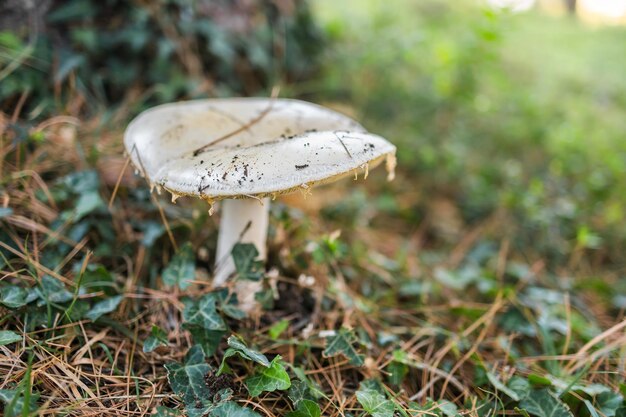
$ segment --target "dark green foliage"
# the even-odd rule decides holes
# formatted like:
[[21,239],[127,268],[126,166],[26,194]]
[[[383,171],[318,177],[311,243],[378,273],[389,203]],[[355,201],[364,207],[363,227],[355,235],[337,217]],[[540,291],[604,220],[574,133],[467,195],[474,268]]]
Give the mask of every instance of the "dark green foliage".
[[188,352],[183,363],[170,363],[165,365],[168,373],[168,380],[173,391],[182,399],[185,404],[187,412],[190,416],[201,416],[207,413],[212,404],[212,398],[215,393],[211,393],[205,382],[205,377],[212,368],[205,361],[205,355],[201,346],[195,345]]
[[155,3],[141,3],[118,0],[56,0],[46,14],[37,36],[19,36],[33,31],[25,26],[19,32],[0,32],[0,46],[3,51],[2,63],[14,62],[18,69],[9,74],[0,83],[1,110],[9,112],[24,91],[28,93],[22,116],[26,119],[35,119],[47,116],[79,97],[86,101],[84,106],[90,113],[117,105],[129,96],[142,92],[138,106],[212,95],[249,95],[262,92],[279,80],[298,80],[311,74],[322,45],[321,33],[312,20],[307,5],[302,1],[295,1],[295,8],[280,7],[271,3],[248,3],[240,1],[200,0],[189,2],[166,0]]
[[393,417],[395,408],[395,404],[386,397],[384,390],[378,381],[374,380],[365,380],[360,385],[359,390],[356,391],[356,396],[358,401],[366,412],[375,417]]
[[195,262],[193,249],[190,243],[185,243],[174,256],[163,272],[162,278],[164,283],[169,287],[176,286],[183,290],[189,287],[191,281],[195,280]]
[[103,315],[111,312],[115,310],[122,300],[123,296],[120,295],[107,298],[94,304],[92,308],[85,314],[85,317],[93,321],[95,321]]
[[520,407],[531,415],[538,417],[573,417],[573,415],[566,405],[560,401],[558,397],[546,389],[531,391],[529,395],[520,402]]
[[263,392],[270,392],[278,390],[287,390],[291,385],[290,377],[286,371],[280,356],[276,356],[268,366],[257,367],[255,374],[247,378],[245,382],[249,392],[252,397],[258,396]]
[[225,351],[218,371],[218,375],[227,370],[229,370],[225,361],[231,356],[238,355],[243,358],[260,364],[266,367],[270,367],[270,363],[266,356],[259,352],[249,348],[246,345],[243,341],[235,336],[230,336],[227,341],[229,348]]
[[145,341],[143,347],[143,352],[148,353],[153,351],[159,346],[167,346],[168,342],[167,333],[162,329],[157,326],[153,325],[151,330],[150,335]]
[[342,327],[331,336],[326,337],[326,347],[324,351],[324,356],[333,356],[341,354],[347,358],[352,365],[359,366],[363,365],[364,361],[364,355],[358,353],[358,351],[354,346],[357,341],[354,331]]
[[1,330],[0,333],[0,346],[8,345],[9,344],[19,342],[23,340],[22,336],[12,331],[5,330]]
[[[436,0],[420,2],[400,0],[391,7],[384,2],[350,1],[340,7],[325,2],[325,26],[337,43],[327,67],[326,86],[331,96],[356,106],[367,127],[391,138],[398,147],[399,166],[406,168],[406,183],[392,188],[396,194],[412,188],[425,197],[434,195],[456,202],[462,220],[471,223],[483,220],[498,209],[505,209],[511,225],[504,231],[515,235],[516,247],[531,247],[553,265],[564,263],[572,250],[610,253],[617,258],[626,244],[623,212],[626,163],[624,157],[626,146],[621,134],[626,127],[623,113],[626,84],[622,76],[626,54],[622,45],[623,27],[591,29],[575,19],[560,19],[540,13],[507,14],[466,2],[454,5]],[[387,210],[408,220],[421,221],[424,213],[433,209],[430,198],[423,198],[411,208],[390,204],[386,194],[379,202]],[[350,204],[343,200],[334,207],[325,206],[325,212],[334,213]],[[357,213],[363,213],[367,204],[360,204]],[[355,216],[347,216],[346,221],[355,222]]]
[[30,414],[37,411],[37,402],[39,395],[37,394],[30,394],[27,401],[25,392],[21,389],[0,389],[0,402],[4,404],[4,417],[17,417]]
[[252,244],[246,243],[247,244],[238,243],[234,245],[231,253],[239,279],[257,281],[261,279],[263,275],[263,262],[257,259],[259,253],[256,247]]
[[226,325],[222,318],[217,311],[216,305],[217,301],[217,297],[214,293],[210,293],[197,300],[189,299],[185,299],[185,307],[183,313],[183,317],[186,324],[198,326],[206,330],[218,331],[221,330],[226,330]]
[[313,401],[304,399],[299,402],[297,406],[296,410],[293,411],[286,414],[286,417],[320,417],[321,411],[319,405]]

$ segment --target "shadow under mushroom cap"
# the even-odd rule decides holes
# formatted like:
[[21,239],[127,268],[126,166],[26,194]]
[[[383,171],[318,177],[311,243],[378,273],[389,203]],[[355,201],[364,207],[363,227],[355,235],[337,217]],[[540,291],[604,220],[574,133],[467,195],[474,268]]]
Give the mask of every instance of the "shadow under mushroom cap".
[[368,133],[355,121],[341,114],[314,104],[295,100],[259,98],[242,98],[238,99],[211,99],[170,104],[156,107],[141,114],[129,125],[124,138],[125,145],[135,166],[147,177],[151,184],[164,187],[175,195],[192,195],[212,201],[227,198],[264,197],[308,188],[319,183],[329,182],[361,168],[367,172],[368,164],[374,166],[387,157],[387,166],[391,171],[395,163],[395,147],[382,137]]

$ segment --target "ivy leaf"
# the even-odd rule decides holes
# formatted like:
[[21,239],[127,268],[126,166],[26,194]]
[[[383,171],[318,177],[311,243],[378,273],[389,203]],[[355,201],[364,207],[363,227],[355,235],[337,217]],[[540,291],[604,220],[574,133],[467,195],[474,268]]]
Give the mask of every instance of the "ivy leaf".
[[303,381],[296,380],[292,382],[292,384],[288,392],[288,396],[294,406],[294,407],[298,407],[299,403],[304,400],[312,398],[309,393],[309,387],[307,383]]
[[362,366],[364,362],[364,356],[358,353],[353,344],[357,339],[353,331],[344,328],[339,329],[335,334],[326,338],[326,347],[323,353],[324,357],[330,357],[339,354],[343,354],[348,359],[350,364],[357,366]]
[[85,193],[81,193],[77,198],[75,207],[71,212],[62,214],[63,217],[76,223],[84,217],[100,208],[105,207],[105,203],[100,196],[97,190],[95,191],[90,191]]
[[172,389],[184,402],[188,415],[191,417],[201,416],[207,413],[211,406],[211,394],[205,381],[205,377],[211,370],[210,366],[205,362],[205,354],[200,345],[194,345],[186,355],[184,363],[169,363],[164,366],[168,373],[167,378]]
[[299,402],[297,407],[295,411],[292,411],[286,414],[286,417],[321,417],[321,411],[319,406],[316,402],[309,400],[304,399]]
[[270,363],[266,356],[259,352],[249,348],[246,345],[242,340],[231,334],[227,341],[229,348],[225,352],[218,370],[217,375],[222,374],[227,368],[225,360],[237,354],[243,358],[257,363],[268,368]]
[[115,310],[123,299],[123,295],[118,295],[105,299],[94,304],[94,305],[84,316],[90,320],[95,321],[103,315],[111,312]]
[[182,290],[184,290],[190,286],[190,282],[195,278],[195,259],[191,243],[186,242],[173,257],[165,269],[163,270],[162,277],[164,284],[171,287],[176,285]]
[[437,403],[439,407],[439,408],[446,417],[461,417],[455,404],[447,400],[442,400]]
[[595,398],[595,405],[603,416],[610,417],[614,417],[617,411],[623,403],[624,399],[622,395],[618,393],[612,391],[609,391],[598,394]]
[[388,400],[382,388],[378,382],[374,380],[366,380],[360,383],[359,390],[355,391],[357,399],[365,411],[374,417],[393,417],[395,408],[394,402]]
[[164,330],[154,324],[152,327],[150,336],[145,340],[143,347],[143,352],[148,353],[153,351],[159,346],[168,346],[168,341],[167,334]]
[[187,299],[183,301],[185,305],[183,313],[183,318],[185,322],[192,325],[196,325],[206,330],[226,330],[226,325],[222,318],[216,310],[216,297],[214,293],[210,293],[205,295],[198,300]]
[[3,409],[5,417],[16,417],[24,415],[32,415],[37,409],[37,401],[39,398],[39,394],[34,392],[30,394],[30,398],[28,404],[25,403],[24,392],[20,389],[0,389],[0,402],[5,404]]
[[257,249],[252,243],[238,243],[234,245],[231,253],[239,278],[242,279],[254,281],[259,281],[263,276],[263,262],[255,259],[260,255]]
[[15,286],[5,286],[0,289],[0,303],[9,308],[13,309],[21,307],[27,304],[27,291],[21,287]]
[[491,372],[487,372],[487,377],[492,386],[498,391],[503,393],[515,401],[520,401],[520,397],[516,391],[508,387],[503,383],[500,380],[497,375],[496,375]]
[[213,292],[213,293],[217,299],[217,303],[218,309],[228,316],[239,321],[247,316],[246,312],[238,308],[239,303],[236,293],[230,293],[226,287],[221,289]]
[[0,331],[0,346],[8,345],[9,344],[19,342],[23,340],[22,336],[12,331],[5,330],[1,330],[3,331]]
[[232,401],[227,401],[220,404],[211,411],[209,415],[211,417],[262,417],[254,411],[247,408],[242,407]]
[[507,386],[511,390],[515,392],[520,399],[520,400],[526,397],[530,394],[531,390],[530,383],[524,378],[517,376],[513,376],[508,382]]
[[520,403],[520,407],[525,410],[530,414],[537,417],[573,417],[573,415],[567,406],[559,399],[547,389],[534,390],[525,398]]
[[[103,265],[97,264],[88,264],[82,275],[81,284],[81,290],[85,290],[89,292],[96,292],[101,291],[110,296],[114,295],[120,292],[115,283],[114,275],[106,269]],[[80,269],[75,272],[79,273]]]
[[73,294],[65,289],[65,287],[62,282],[48,275],[43,275],[40,285],[36,290],[39,299],[38,305],[42,306],[48,303],[63,303],[73,299]]
[[265,367],[257,368],[257,372],[253,376],[246,379],[245,383],[251,396],[255,397],[266,391],[269,392],[277,390],[285,390],[291,387],[291,382],[289,376],[285,370],[280,356],[276,356],[271,362],[269,367]]
[[217,350],[222,339],[227,332],[224,330],[207,330],[199,326],[193,325],[189,325],[184,323],[183,325],[185,329],[189,330],[193,338],[195,344],[201,345],[204,351],[208,355],[213,355]]

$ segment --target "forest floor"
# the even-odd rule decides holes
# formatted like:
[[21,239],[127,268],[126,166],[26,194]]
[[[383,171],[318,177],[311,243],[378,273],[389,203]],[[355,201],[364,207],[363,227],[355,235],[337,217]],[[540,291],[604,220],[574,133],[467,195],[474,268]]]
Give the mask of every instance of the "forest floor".
[[[463,27],[445,32],[455,20],[427,9],[419,32],[396,37],[411,22],[372,9],[343,28],[332,18],[340,13],[327,3],[319,12],[338,47],[328,53],[333,66],[317,84],[284,91],[297,97],[319,88],[319,101],[357,116],[371,130],[391,139],[399,148],[397,178],[389,184],[382,169],[373,170],[367,179],[347,180],[315,189],[309,196],[294,194],[273,201],[267,266],[258,300],[263,309],[246,317],[228,291],[211,287],[211,274],[219,213],[209,217],[207,204],[185,197],[172,204],[168,195],[153,193],[127,162],[121,143],[126,117],[122,110],[107,123],[59,114],[35,126],[20,141],[7,126],[20,117],[19,112],[0,119],[0,399],[6,416],[43,415],[136,415],[293,416],[552,416],[626,417],[626,289],[624,282],[623,195],[618,192],[626,164],[620,137],[625,103],[622,60],[612,64],[603,77],[591,76],[584,61],[617,36],[623,36],[623,29],[582,30],[574,22],[498,17],[486,11]],[[521,41],[542,29],[556,52],[559,41],[579,35],[577,72],[549,68],[545,80],[535,66],[551,54]],[[396,63],[399,77],[389,81],[375,76]],[[368,53],[377,42],[394,47],[389,55]],[[362,38],[355,35],[354,26],[372,33]],[[503,35],[508,24],[515,25],[514,35]],[[347,107],[343,90],[354,91]],[[592,150],[580,139],[595,140]]]

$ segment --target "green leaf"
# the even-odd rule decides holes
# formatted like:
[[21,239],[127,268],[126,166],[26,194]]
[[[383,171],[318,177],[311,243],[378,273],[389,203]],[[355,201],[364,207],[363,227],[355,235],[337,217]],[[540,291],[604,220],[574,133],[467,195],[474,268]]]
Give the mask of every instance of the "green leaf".
[[[113,274],[106,269],[103,265],[97,264],[88,264],[82,275],[81,281],[81,289],[91,292],[103,291],[107,296],[112,296],[120,292],[116,286]],[[75,273],[80,273],[78,269]]]
[[319,405],[313,401],[304,399],[299,402],[296,410],[290,412],[286,414],[286,417],[321,417],[321,411]]
[[391,385],[400,385],[403,381],[409,371],[409,367],[405,364],[395,361],[391,361],[385,369],[388,373],[389,371],[388,379]]
[[39,397],[39,393],[31,393],[27,402],[22,389],[0,389],[0,402],[4,403],[4,417],[16,417],[26,415],[30,415],[37,410],[37,401]]
[[393,417],[395,406],[392,401],[388,400],[379,382],[375,380],[366,380],[360,383],[359,390],[356,391],[356,396],[358,401],[366,412],[367,412],[374,417]]
[[0,333],[0,346],[8,345],[9,344],[19,342],[23,340],[22,336],[12,331],[5,330],[1,330]]
[[191,285],[189,281],[195,280],[195,259],[191,243],[186,242],[173,257],[171,261],[163,271],[162,278],[165,285],[170,286],[177,286],[181,289],[184,290]]
[[217,308],[226,315],[237,320],[241,320],[247,316],[247,313],[242,310],[238,308],[239,303],[238,299],[237,294],[229,291],[228,288],[222,288],[218,290],[211,293],[216,297],[217,303]]
[[98,190],[80,194],[73,211],[71,214],[71,219],[73,222],[77,222],[87,215],[91,213],[100,208],[105,207],[105,203],[100,196]]
[[552,386],[552,381],[548,378],[540,375],[534,374],[529,374],[528,378],[528,382],[533,385],[538,387],[545,386],[547,387]]
[[208,355],[212,355],[216,352],[223,337],[225,336],[226,332],[225,330],[222,331],[208,330],[196,325],[189,325],[184,323],[183,325],[185,329],[189,330],[193,338],[194,343],[202,346],[203,350]]
[[614,417],[618,409],[623,405],[624,399],[622,395],[618,393],[611,391],[599,393],[595,398],[595,405],[603,416],[610,417]]
[[85,317],[93,321],[95,321],[103,315],[111,312],[115,310],[123,299],[123,295],[117,295],[119,296],[114,296],[95,303],[93,307],[85,314]]
[[217,299],[216,294],[210,293],[205,295],[198,300],[187,299],[183,300],[185,307],[183,313],[183,318],[185,322],[192,325],[196,325],[206,330],[226,330],[227,328],[225,323],[216,309],[216,303]]
[[439,408],[446,417],[460,417],[457,406],[453,403],[447,400],[441,400],[437,403],[439,407]]
[[503,383],[500,380],[496,375],[491,372],[487,372],[486,374],[489,381],[494,388],[498,391],[505,394],[515,401],[520,401],[520,397],[516,391],[508,387]]
[[143,352],[146,353],[152,352],[156,347],[161,346],[168,346],[168,341],[167,334],[164,330],[154,324],[152,327],[150,336],[145,340],[143,347]]
[[232,334],[227,341],[229,348],[225,352],[217,373],[218,376],[224,372],[227,368],[226,359],[238,354],[240,356],[245,359],[253,361],[265,367],[269,367],[270,363],[266,356],[259,352],[249,348],[245,344],[242,340]]
[[303,381],[296,380],[291,382],[292,384],[288,392],[288,396],[294,406],[294,407],[298,407],[299,403],[304,400],[308,399],[312,399],[311,395],[309,394],[310,390],[307,382]]
[[199,345],[194,345],[187,354],[184,363],[169,363],[164,366],[168,373],[167,378],[172,389],[183,401],[189,416],[201,416],[207,413],[211,405],[211,393],[205,381],[205,376],[211,371],[211,367],[205,362],[205,353]]
[[530,383],[524,378],[517,376],[513,376],[507,383],[508,388],[516,393],[520,400],[528,396],[531,391]]
[[287,329],[289,325],[289,320],[285,319],[282,319],[271,327],[270,328],[268,332],[269,336],[272,340],[276,340]]
[[271,362],[269,367],[263,367],[257,368],[257,372],[253,376],[246,379],[245,383],[251,396],[255,397],[259,395],[263,392],[269,392],[277,390],[285,390],[291,387],[291,382],[289,376],[285,370],[280,356],[276,356]]
[[565,404],[547,389],[541,389],[530,392],[530,394],[520,402],[520,408],[525,409],[530,414],[537,417],[573,417],[573,415]]
[[27,304],[27,291],[21,287],[15,286],[5,286],[0,289],[0,303],[7,307],[12,309],[21,307]]
[[254,411],[247,408],[242,407],[232,401],[228,401],[218,404],[209,414],[210,417],[262,417]]
[[72,300],[74,296],[71,292],[67,291],[63,283],[55,278],[48,275],[43,275],[39,288],[36,288],[36,292],[40,300],[37,305],[41,306],[50,303],[63,303]]
[[247,313],[242,310],[238,308],[234,305],[229,303],[221,303],[220,306],[221,311],[226,315],[232,318],[237,320],[241,320],[247,317]]
[[234,245],[231,253],[236,269],[239,278],[242,279],[254,281],[259,281],[263,276],[263,262],[255,259],[260,255],[257,249],[252,243],[238,243]]
[[342,328],[338,331],[335,334],[326,338],[326,347],[323,353],[324,357],[330,357],[339,354],[343,354],[348,359],[350,364],[357,366],[362,366],[364,362],[364,355],[359,354],[353,345],[357,340],[354,332],[345,328]]
[[407,355],[405,351],[399,350],[395,350],[392,354],[393,359],[386,368],[386,371],[389,372],[388,378],[389,382],[393,385],[397,385],[401,384],[404,379],[409,371],[409,366],[405,363]]

